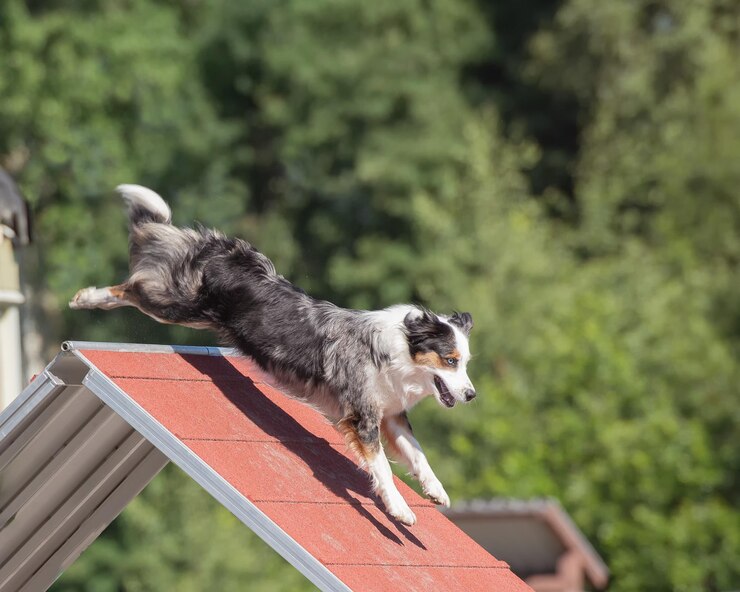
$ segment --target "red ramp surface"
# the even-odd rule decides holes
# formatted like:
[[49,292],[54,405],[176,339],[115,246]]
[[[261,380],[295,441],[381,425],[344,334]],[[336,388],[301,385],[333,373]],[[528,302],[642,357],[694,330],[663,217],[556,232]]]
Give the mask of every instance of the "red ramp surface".
[[72,344],[68,353],[90,368],[82,382],[107,405],[195,479],[322,589],[369,591],[523,591],[531,589],[511,572],[507,564],[494,558],[447,519],[429,502],[396,478],[398,488],[416,514],[418,522],[410,528],[389,518],[370,490],[368,478],[347,451],[341,437],[318,412],[282,394],[250,360],[208,347],[197,353],[105,350],[103,344]]

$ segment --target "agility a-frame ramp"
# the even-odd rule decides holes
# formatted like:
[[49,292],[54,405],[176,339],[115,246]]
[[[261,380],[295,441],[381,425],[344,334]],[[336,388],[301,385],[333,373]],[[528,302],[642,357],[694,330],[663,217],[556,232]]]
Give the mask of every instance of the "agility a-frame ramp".
[[0,416],[0,591],[44,591],[171,460],[323,591],[522,591],[531,589],[433,507],[397,479],[398,487],[417,515],[418,523],[408,528],[388,518],[370,493],[367,477],[347,454],[340,436],[317,412],[283,395],[253,363],[227,349],[67,342],[54,360]]

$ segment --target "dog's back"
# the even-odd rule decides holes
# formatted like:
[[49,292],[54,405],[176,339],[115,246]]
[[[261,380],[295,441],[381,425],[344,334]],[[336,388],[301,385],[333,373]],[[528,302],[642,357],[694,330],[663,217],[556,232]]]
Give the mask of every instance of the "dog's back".
[[201,227],[194,229],[172,226],[170,208],[157,193],[137,185],[122,185],[117,188],[128,205],[129,226],[130,275],[126,282],[109,288],[88,288],[81,291],[71,304],[73,308],[109,308],[130,305],[161,322],[218,331],[223,340],[238,347],[262,366],[286,378],[306,380],[325,375],[326,335],[329,325],[327,312],[342,316],[354,314],[312,298],[277,273],[271,261],[247,242]]
[[162,322],[204,327],[208,320],[204,318],[199,303],[203,271],[203,253],[208,247],[208,243],[226,239],[213,233],[178,228],[172,225],[170,209],[160,196],[147,188],[136,185],[121,185],[117,189],[127,204],[129,220],[129,279],[122,285],[124,296],[142,311]]
[[263,282],[278,285],[283,278],[277,274],[271,261],[244,240],[226,237],[219,232],[204,228],[179,228],[172,225],[170,209],[161,197],[149,189],[136,185],[122,185],[117,188],[128,205],[129,225],[130,277],[125,284],[127,294],[142,311],[160,321],[202,328],[222,328],[236,303],[230,296],[239,291],[237,298],[246,296],[243,288]]
[[128,206],[129,230],[129,278],[119,285],[103,288],[90,287],[79,291],[70,303],[71,307],[77,309],[103,308],[108,309],[124,306],[134,306],[160,322],[185,325],[200,328],[209,328],[213,319],[204,313],[202,302],[204,296],[203,283],[204,269],[210,254],[232,251],[238,241],[206,229],[177,228],[171,224],[171,210],[164,200],[154,191],[138,185],[120,185],[117,189]]

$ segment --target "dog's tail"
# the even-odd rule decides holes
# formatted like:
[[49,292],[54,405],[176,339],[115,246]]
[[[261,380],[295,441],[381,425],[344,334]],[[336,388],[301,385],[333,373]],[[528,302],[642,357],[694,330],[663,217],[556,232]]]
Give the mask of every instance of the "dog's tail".
[[171,223],[171,211],[169,207],[162,197],[155,192],[143,186],[132,184],[124,184],[119,186],[115,189],[123,198],[126,202],[128,207],[129,222],[132,227],[145,223],[152,222],[166,224]]

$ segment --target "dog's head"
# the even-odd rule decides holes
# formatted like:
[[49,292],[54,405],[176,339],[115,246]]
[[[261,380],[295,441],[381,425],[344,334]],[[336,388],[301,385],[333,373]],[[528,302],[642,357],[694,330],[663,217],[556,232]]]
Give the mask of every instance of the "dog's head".
[[433,384],[435,397],[444,406],[450,408],[457,402],[468,402],[477,395],[467,373],[466,369],[470,356],[468,339],[473,325],[472,316],[468,313],[455,313],[450,317],[440,316],[425,310],[418,309],[408,313],[404,320],[404,324],[412,362],[427,372]]

